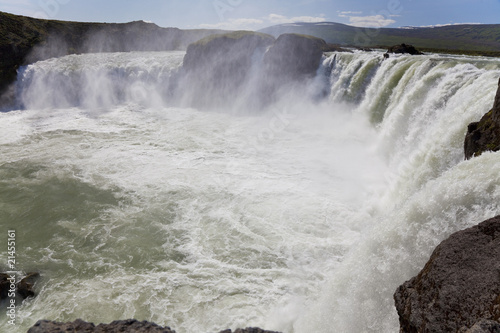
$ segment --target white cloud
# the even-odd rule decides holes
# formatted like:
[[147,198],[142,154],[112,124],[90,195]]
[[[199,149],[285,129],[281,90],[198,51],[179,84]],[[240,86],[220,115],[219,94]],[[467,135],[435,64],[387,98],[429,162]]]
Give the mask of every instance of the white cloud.
[[313,17],[315,16],[308,16],[288,17],[277,14],[271,14],[266,17],[260,18],[249,18],[229,19],[213,24],[201,24],[197,27],[205,29],[241,30],[257,30],[273,25],[295,23],[301,22],[314,23],[326,22],[324,15]]
[[349,19],[349,24],[358,27],[364,27],[379,28],[387,26],[396,22],[395,20],[387,18],[382,15],[374,15],[370,16],[350,16]]
[[353,15],[361,15],[362,13],[363,12],[349,11],[338,11],[338,16],[341,17],[349,17]]
[[[353,26],[360,27],[364,27],[379,28],[387,26],[396,22],[395,20],[389,18],[379,14],[370,15],[366,16],[361,16],[362,12],[356,11],[338,11],[338,16],[344,18],[349,18],[349,24]],[[389,17],[398,17],[401,15],[389,15]]]
[[419,26],[417,27],[423,28],[427,28],[442,27],[446,26],[461,25],[478,25],[483,23],[450,23],[448,24],[439,24],[435,25]]
[[277,24],[293,23],[302,22],[312,23],[325,22],[326,20],[324,16],[325,15],[317,16],[318,17],[308,16],[288,17],[281,15],[275,14],[271,14],[265,19],[270,22],[268,23]]

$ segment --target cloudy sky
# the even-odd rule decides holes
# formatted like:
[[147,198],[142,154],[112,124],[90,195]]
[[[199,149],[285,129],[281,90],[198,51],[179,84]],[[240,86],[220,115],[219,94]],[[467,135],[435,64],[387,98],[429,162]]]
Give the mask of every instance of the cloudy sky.
[[255,30],[276,24],[296,22],[337,22],[362,27],[428,26],[465,23],[500,23],[500,0],[0,0],[0,11],[40,18],[92,22],[126,22],[140,20],[153,22],[163,27],[196,28],[216,28],[232,30],[240,29]]

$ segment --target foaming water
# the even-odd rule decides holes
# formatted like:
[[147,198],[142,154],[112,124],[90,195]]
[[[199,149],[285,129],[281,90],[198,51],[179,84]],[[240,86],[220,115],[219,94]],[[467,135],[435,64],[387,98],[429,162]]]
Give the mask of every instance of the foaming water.
[[[72,56],[27,66],[19,86],[25,109],[0,114],[2,157],[0,163],[1,232],[16,228],[19,269],[42,271],[37,297],[24,302],[18,309],[17,332],[24,332],[39,319],[109,322],[116,319],[135,318],[173,327],[178,332],[217,332],[225,328],[259,326],[286,332],[398,332],[398,323],[391,295],[398,285],[418,272],[435,246],[450,234],[499,213],[499,158],[495,152],[464,162],[462,145],[467,123],[477,119],[491,107],[500,69],[498,60],[438,56],[396,57],[383,61],[381,53],[340,53],[325,60],[317,81],[329,80],[330,96],[314,103],[303,96],[289,97],[256,115],[243,112],[212,112],[168,105],[171,83],[182,60],[182,53],[132,53]],[[100,89],[88,90],[86,84],[100,81]],[[42,87],[60,86],[42,97]]]

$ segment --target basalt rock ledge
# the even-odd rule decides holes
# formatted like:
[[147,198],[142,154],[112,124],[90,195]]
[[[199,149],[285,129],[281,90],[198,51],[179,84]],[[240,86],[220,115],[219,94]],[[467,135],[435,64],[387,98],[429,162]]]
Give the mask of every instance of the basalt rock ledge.
[[[97,325],[78,319],[72,322],[64,322],[66,323],[44,320],[39,320],[34,326],[29,329],[27,333],[59,333],[63,332],[82,333],[174,333],[176,332],[169,327],[163,327],[151,322],[145,321],[139,321],[134,319],[124,320],[118,320],[108,324],[101,324]],[[280,333],[278,332],[268,331],[250,327],[252,328],[236,329],[234,332],[230,329],[219,332],[221,333]]]
[[401,333],[432,333],[444,332],[467,333],[498,332],[500,327],[500,215],[481,223],[476,226],[454,233],[437,247],[420,273],[399,287],[394,294],[395,305],[399,316]]
[[493,108],[483,116],[479,122],[474,122],[468,125],[467,133],[465,138],[464,147],[464,152],[466,160],[479,155],[486,151],[496,151],[500,150],[500,79],[498,83],[499,84],[494,103]]

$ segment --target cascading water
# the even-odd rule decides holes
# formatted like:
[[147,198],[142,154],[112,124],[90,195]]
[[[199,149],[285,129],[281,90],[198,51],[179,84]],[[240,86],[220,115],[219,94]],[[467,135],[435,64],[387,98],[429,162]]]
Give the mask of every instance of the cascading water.
[[[24,332],[39,319],[65,321],[80,318],[98,323],[131,317],[173,327],[178,332],[217,332],[225,328],[256,326],[288,332],[398,332],[398,321],[391,296],[397,287],[419,271],[436,245],[450,234],[500,213],[500,158],[494,152],[464,162],[463,141],[467,124],[480,118],[491,107],[500,71],[499,59],[431,55],[421,56],[394,56],[383,61],[382,53],[338,53],[326,58],[311,87],[325,88],[320,82],[329,81],[330,94],[322,101],[309,99],[310,94],[287,96],[258,114],[232,110],[204,111],[180,105],[172,92],[183,56],[183,52],[74,55],[37,63],[23,69],[17,85],[23,109],[0,114],[0,232],[7,237],[7,229],[17,229],[17,269],[42,272],[37,296],[18,307],[16,332]],[[0,325],[7,326],[7,318],[1,314]]]

